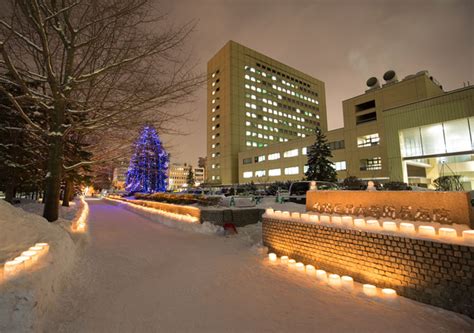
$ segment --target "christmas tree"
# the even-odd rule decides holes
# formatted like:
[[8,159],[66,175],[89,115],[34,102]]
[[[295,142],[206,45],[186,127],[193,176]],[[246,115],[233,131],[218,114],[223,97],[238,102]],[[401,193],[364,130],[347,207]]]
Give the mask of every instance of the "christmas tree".
[[309,147],[307,155],[308,159],[308,169],[305,175],[307,180],[324,181],[330,181],[335,182],[337,181],[336,172],[332,162],[328,158],[332,158],[332,154],[328,144],[325,136],[322,132],[319,127],[316,130],[316,139],[314,144]]
[[167,173],[169,162],[169,157],[162,144],[155,127],[146,125],[142,130],[138,139],[134,145],[135,150],[130,162],[126,177],[126,190],[133,192],[142,192],[146,193],[161,192],[166,191],[168,174]]
[[195,184],[195,179],[192,166],[189,166],[189,171],[187,177],[187,183],[188,187],[193,187]]

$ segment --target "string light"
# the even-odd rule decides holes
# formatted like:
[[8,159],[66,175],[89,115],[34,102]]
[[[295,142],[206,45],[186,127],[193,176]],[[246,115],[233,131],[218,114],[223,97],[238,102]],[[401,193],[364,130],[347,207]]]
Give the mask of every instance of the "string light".
[[147,193],[162,192],[166,191],[168,178],[167,173],[169,162],[169,156],[163,147],[162,143],[155,128],[147,125],[143,129],[138,139],[135,143],[135,151],[130,161],[129,167],[126,176],[126,190],[133,192],[142,192]]

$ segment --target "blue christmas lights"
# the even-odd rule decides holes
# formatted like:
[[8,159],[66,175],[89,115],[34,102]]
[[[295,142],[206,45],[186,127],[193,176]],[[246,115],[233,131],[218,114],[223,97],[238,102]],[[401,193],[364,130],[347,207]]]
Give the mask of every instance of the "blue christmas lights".
[[135,143],[135,152],[131,158],[128,170],[126,174],[126,190],[132,192],[141,192],[145,193],[162,192],[166,191],[167,186],[169,157],[162,144],[155,127],[146,125],[143,129],[138,139]]

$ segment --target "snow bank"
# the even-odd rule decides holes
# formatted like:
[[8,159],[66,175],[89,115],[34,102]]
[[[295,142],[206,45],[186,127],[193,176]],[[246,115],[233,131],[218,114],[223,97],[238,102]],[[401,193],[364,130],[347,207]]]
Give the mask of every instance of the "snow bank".
[[269,208],[274,208],[274,210],[287,211],[295,212],[299,212],[301,213],[306,212],[306,205],[304,204],[299,204],[292,202],[277,203],[275,200],[275,197],[264,197],[261,202],[255,207],[264,209]]
[[[41,320],[50,306],[56,299],[56,291],[60,289],[61,282],[70,270],[74,261],[76,249],[73,241],[68,232],[70,222],[64,219],[51,223],[39,215],[27,212],[22,209],[15,207],[0,199],[0,267],[3,267],[4,262],[18,256],[36,243],[45,242],[51,245],[48,254],[32,267],[12,279],[0,281],[0,332],[11,332],[40,331],[42,326]],[[25,209],[37,210],[37,205],[29,204]]]

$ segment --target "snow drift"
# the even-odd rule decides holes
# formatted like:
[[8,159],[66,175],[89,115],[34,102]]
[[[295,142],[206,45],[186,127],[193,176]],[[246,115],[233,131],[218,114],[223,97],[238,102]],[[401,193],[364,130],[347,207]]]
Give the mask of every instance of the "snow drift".
[[71,270],[75,255],[75,245],[67,230],[71,221],[61,220],[54,223],[50,223],[42,217],[15,207],[0,199],[0,263],[2,267],[4,262],[15,257],[36,243],[43,242],[49,243],[50,247],[48,254],[39,263],[13,279],[6,281],[0,281],[0,332],[11,332],[40,331],[42,326],[41,319],[47,311],[51,303],[55,301],[56,293],[59,289],[64,277]]

